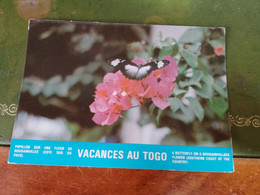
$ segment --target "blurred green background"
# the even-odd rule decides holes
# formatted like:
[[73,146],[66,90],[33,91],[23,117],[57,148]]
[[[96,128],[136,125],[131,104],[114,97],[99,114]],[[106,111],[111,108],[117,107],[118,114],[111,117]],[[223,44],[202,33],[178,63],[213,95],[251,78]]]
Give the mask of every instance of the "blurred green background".
[[[0,88],[1,92],[0,103],[8,106],[12,104],[17,103],[18,99],[26,51],[27,27],[27,19],[53,19],[60,20],[93,21],[131,23],[167,24],[180,25],[203,26],[221,26],[226,27],[226,51],[230,112],[233,117],[239,116],[245,118],[249,118],[252,116],[259,116],[260,104],[260,82],[259,55],[260,48],[259,39],[260,32],[259,19],[260,1],[256,0],[252,0],[248,2],[240,0],[234,1],[206,1],[186,0],[182,1],[172,0],[171,1],[165,0],[160,1],[152,0],[134,0],[130,1],[120,0],[71,1],[43,0],[30,0],[26,1],[20,0],[9,1],[1,0],[0,3]],[[259,119],[254,126],[250,123],[245,124],[241,123],[240,127],[234,123],[232,127],[234,155],[243,156],[255,156],[260,155],[260,142]],[[4,113],[2,108],[0,118],[0,140],[4,143],[8,143],[11,133],[14,117]]]

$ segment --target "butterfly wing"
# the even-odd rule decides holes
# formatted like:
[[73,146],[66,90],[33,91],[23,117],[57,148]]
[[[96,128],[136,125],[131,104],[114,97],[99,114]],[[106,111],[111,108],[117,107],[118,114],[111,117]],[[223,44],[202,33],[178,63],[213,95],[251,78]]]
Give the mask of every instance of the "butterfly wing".
[[116,59],[109,60],[108,63],[109,65],[114,67],[115,68],[117,69],[115,70],[120,70],[124,76],[130,79],[133,79],[133,81],[136,77],[137,72],[138,74],[139,67],[140,66],[138,66],[134,63],[128,60],[116,58]]
[[166,66],[170,63],[168,60],[162,60],[158,61],[153,61],[141,66],[138,71],[135,77],[136,80],[140,80],[148,76],[151,72],[155,70],[160,69]]
[[117,68],[121,68],[119,67],[123,65],[128,62],[127,61],[127,60],[116,58],[115,59],[109,60],[108,63],[109,65]]
[[153,61],[143,65],[139,65],[139,66],[130,61],[122,59],[113,59],[108,62],[109,65],[114,67],[122,72],[124,76],[130,79],[135,80],[140,80],[146,77],[154,70],[160,69],[168,65],[170,62],[167,60]]
[[137,72],[135,76],[135,80],[141,80],[146,77],[152,72],[152,68],[151,65],[147,64],[139,67]]
[[170,63],[168,60],[160,60],[158,61],[154,61],[150,62],[143,66],[145,66],[150,65],[151,67],[151,71],[155,70],[160,69],[166,66]]
[[122,66],[122,69],[120,69],[121,71],[124,75],[125,76],[130,79],[136,79],[136,77],[139,71],[139,67],[136,65],[132,63],[131,64],[130,63],[126,64],[123,68]]

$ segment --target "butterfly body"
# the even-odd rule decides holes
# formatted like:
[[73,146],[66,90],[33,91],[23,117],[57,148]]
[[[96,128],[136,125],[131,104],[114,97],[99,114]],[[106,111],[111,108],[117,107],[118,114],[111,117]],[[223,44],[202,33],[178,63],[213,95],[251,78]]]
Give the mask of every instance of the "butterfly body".
[[141,80],[148,76],[152,71],[160,69],[166,66],[170,63],[168,60],[165,60],[153,61],[146,64],[140,65],[138,65],[130,61],[122,59],[115,59],[108,61],[108,63],[109,65],[114,67],[122,72],[124,76],[130,79],[135,80]]

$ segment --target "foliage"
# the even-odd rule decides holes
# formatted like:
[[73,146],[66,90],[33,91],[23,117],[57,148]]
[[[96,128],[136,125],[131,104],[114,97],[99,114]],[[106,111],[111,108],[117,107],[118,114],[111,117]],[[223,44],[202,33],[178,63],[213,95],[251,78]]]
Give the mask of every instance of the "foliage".
[[[151,58],[160,60],[167,56],[171,56],[177,62],[178,70],[178,75],[174,82],[175,86],[174,90],[169,92],[168,97],[163,97],[169,105],[164,111],[159,107],[154,105],[155,101],[142,102],[142,107],[146,107],[148,113],[150,112],[151,117],[158,127],[163,126],[169,126],[173,132],[162,142],[167,144],[167,140],[172,140],[169,136],[173,135],[177,131],[183,133],[186,141],[190,139],[196,139],[196,132],[201,130],[212,129],[211,124],[215,122],[222,125],[228,110],[227,97],[225,63],[225,53],[224,30],[221,28],[190,28],[184,32],[178,41],[171,37],[167,37],[159,36],[159,43],[150,43],[148,30],[138,27],[130,29],[136,38],[127,41],[119,41],[118,37],[122,36],[125,37],[124,30],[121,35],[114,35],[114,38],[108,39],[107,35],[99,28],[91,27],[86,31],[84,25],[70,24],[65,24],[50,26],[49,29],[40,30],[39,37],[34,41],[44,47],[49,44],[56,45],[54,50],[59,52],[49,64],[42,56],[47,55],[43,52],[51,53],[47,48],[37,52],[31,48],[32,54],[29,48],[26,67],[37,74],[27,75],[24,81],[22,90],[23,94],[30,94],[33,100],[37,100],[46,111],[47,116],[50,113],[47,107],[52,106],[59,111],[51,117],[61,117],[60,110],[62,110],[63,116],[67,118],[69,128],[72,132],[75,140],[86,140],[99,139],[104,136],[116,133],[120,127],[123,120],[120,120],[114,124],[109,126],[109,131],[107,131],[108,127],[97,126],[89,117],[94,115],[90,112],[89,107],[94,100],[95,87],[102,82],[104,75],[114,70],[105,63],[106,59],[110,59],[114,57],[120,57],[126,55],[128,59],[133,59],[140,58],[148,62]],[[58,56],[62,56],[63,60],[63,64],[59,61],[55,62]],[[55,44],[57,37],[63,37],[58,41],[62,41],[64,45],[59,43]],[[53,70],[46,75],[46,71],[41,71],[41,68]],[[84,59],[78,63],[77,59]],[[39,57],[30,57],[31,54]],[[143,124],[141,117],[140,124]],[[71,125],[75,123],[80,125]],[[73,61],[74,65],[70,66]],[[64,44],[64,40],[68,40]],[[185,129],[189,129],[188,133]],[[131,32],[128,38],[131,37]]]
[[[185,123],[191,123],[197,118],[200,122],[205,118],[219,118],[223,120],[228,108],[226,83],[225,60],[225,52],[224,31],[220,28],[190,28],[181,36],[178,42],[169,38],[161,39],[162,45],[167,45],[160,48],[159,59],[164,55],[173,56],[178,63],[178,76],[176,80],[176,87],[173,92],[169,97],[169,101],[171,102],[170,110],[165,111],[168,116],[172,118],[177,119]],[[218,47],[223,49],[221,53],[216,52],[214,49]],[[189,116],[191,115],[187,110],[193,110],[194,116]],[[139,54],[136,56],[145,56],[145,54]]]
[[[225,55],[224,29],[220,28],[190,28],[184,33],[183,33],[178,42],[169,41],[169,38],[161,39],[161,43],[168,46],[164,46],[160,47],[159,60],[162,55],[172,55],[178,64],[178,76],[176,80],[176,86],[172,94],[169,96],[170,108],[160,112],[150,109],[150,113],[158,123],[159,117],[160,119],[159,126],[169,125],[169,121],[174,120],[172,130],[180,132],[186,136],[185,140],[191,139],[194,143],[202,142],[204,141],[197,138],[195,132],[202,132],[204,131],[211,135],[215,131],[219,133],[224,130],[227,134],[227,126],[220,128],[221,125],[225,124],[228,109],[227,88],[226,80]],[[163,142],[164,144],[171,143],[166,141],[173,135],[168,135]],[[214,123],[218,124],[218,128],[214,129],[212,127]],[[189,132],[184,134],[185,130],[187,127]],[[187,124],[185,127],[180,124]],[[213,138],[213,143],[217,138]]]

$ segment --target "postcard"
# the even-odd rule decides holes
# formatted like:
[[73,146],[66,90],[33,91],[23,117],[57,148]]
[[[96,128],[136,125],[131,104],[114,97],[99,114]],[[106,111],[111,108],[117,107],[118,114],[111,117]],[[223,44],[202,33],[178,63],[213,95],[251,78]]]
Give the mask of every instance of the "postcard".
[[32,20],[29,23],[29,31],[26,60],[20,98],[13,131],[9,159],[9,163],[18,164],[99,167],[169,170],[192,171],[233,172],[233,159],[231,143],[231,135],[228,120],[228,105],[225,50],[225,27],[210,27],[130,24],[87,22]]

